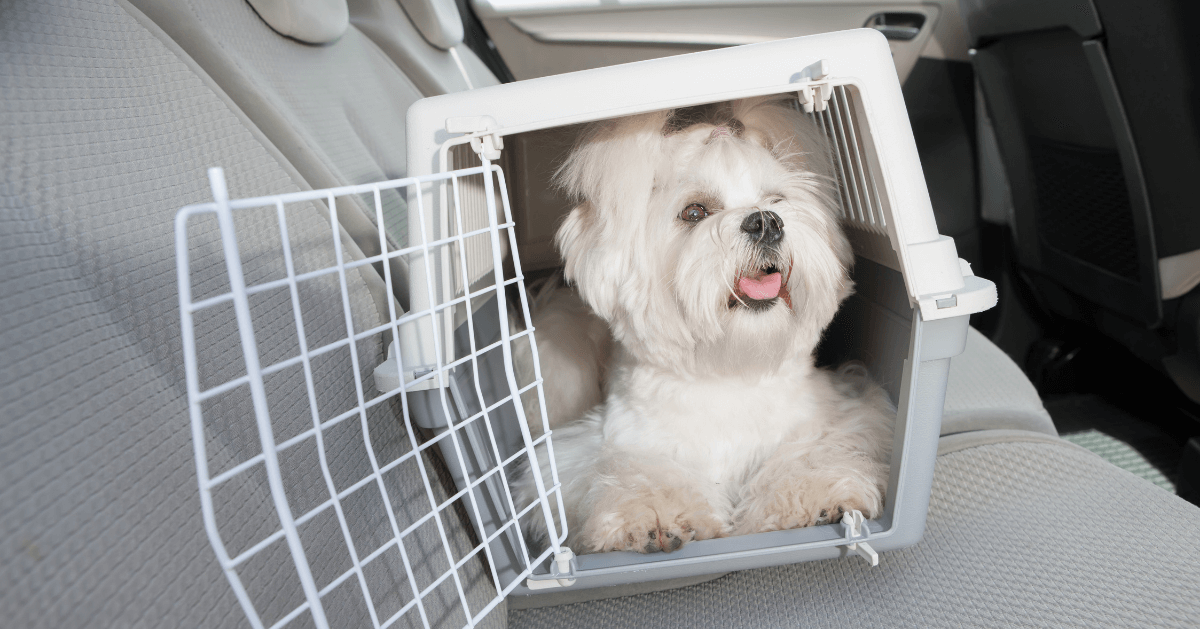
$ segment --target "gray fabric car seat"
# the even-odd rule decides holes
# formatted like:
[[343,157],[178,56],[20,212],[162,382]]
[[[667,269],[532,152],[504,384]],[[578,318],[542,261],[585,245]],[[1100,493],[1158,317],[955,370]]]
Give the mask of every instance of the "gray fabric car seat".
[[717,580],[681,589],[553,607],[510,611],[509,626],[515,629],[585,628],[630,629],[848,627],[1194,627],[1200,624],[1200,509],[1074,445],[1043,434],[1015,431],[981,431],[942,438],[924,540],[915,546],[882,555],[878,567],[871,568],[858,556],[729,574]]
[[[420,89],[426,97],[499,84],[497,79],[475,53],[462,43],[461,26],[454,39],[439,38],[437,46],[427,40],[410,19],[398,0],[348,0],[351,22],[374,42]],[[411,4],[426,4],[439,6],[450,18],[461,20],[453,0],[422,0]]]
[[[140,12],[118,0],[15,0],[0,4],[0,376],[0,533],[0,614],[11,627],[245,627],[246,620],[218,564],[202,525],[185,392],[172,225],[178,207],[210,198],[204,170],[217,163],[226,167],[233,196],[293,191],[308,184],[207,76]],[[369,443],[353,421],[327,431],[325,442],[338,488],[364,477],[363,451],[369,444],[384,461],[397,457],[408,441],[396,409],[384,404],[368,415]],[[261,483],[230,481],[215,495],[219,521],[235,552],[279,527]],[[285,555],[276,545],[243,568],[251,597],[269,625],[303,600]],[[210,465],[217,472],[255,453],[258,446],[244,401],[208,409]],[[273,218],[247,212],[239,216],[243,264],[250,283],[279,273],[281,250]],[[333,243],[324,207],[288,207],[290,241],[298,266],[328,262]],[[278,360],[296,341],[287,291],[254,302],[263,364]],[[317,282],[302,287],[302,306],[310,342],[346,333],[338,282]],[[200,348],[206,383],[221,382],[242,370],[234,326],[225,318],[198,320],[211,342]],[[212,225],[195,224],[190,251],[198,295],[222,289],[225,271]],[[335,525],[318,517],[301,537],[323,541],[310,547],[318,580],[324,584],[350,563]],[[353,376],[345,353],[315,366],[320,406],[348,404],[354,397]],[[346,275],[355,329],[379,323],[380,279],[369,269]],[[422,526],[406,541],[422,588],[448,568],[437,530]],[[342,502],[355,538],[376,539],[389,532],[382,503],[361,492]],[[460,627],[467,619],[449,578],[424,597],[425,611],[435,626]],[[277,420],[309,417],[303,385],[291,378],[268,381],[268,397],[279,402]],[[458,569],[473,614],[496,595],[477,556]],[[347,625],[365,622],[365,609],[339,587],[325,598],[327,612]],[[456,554],[472,547],[471,537],[456,517],[442,518]],[[396,587],[375,596],[380,611],[398,608],[408,585],[396,578]],[[388,480],[409,492],[423,486],[415,471],[404,470]],[[401,526],[423,513],[416,500],[394,504]],[[404,574],[398,558],[385,554],[373,568]],[[383,358],[379,344],[360,343],[365,362]],[[288,495],[299,506],[323,499],[319,494]],[[504,625],[503,604],[483,624]],[[442,483],[434,483],[436,500],[447,499]],[[343,233],[348,255],[362,256]],[[286,478],[307,471],[284,465]],[[421,623],[410,613],[397,626]]]

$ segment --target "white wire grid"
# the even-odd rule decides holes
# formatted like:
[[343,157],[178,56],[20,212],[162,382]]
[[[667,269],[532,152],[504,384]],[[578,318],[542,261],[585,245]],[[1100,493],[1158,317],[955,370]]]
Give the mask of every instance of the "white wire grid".
[[[566,536],[565,519],[554,520],[548,497],[554,495],[563,514],[548,427],[542,415],[540,437],[532,436],[519,398],[534,389],[542,410],[545,404],[524,284],[502,170],[485,161],[481,166],[417,178],[229,201],[223,172],[217,167],[208,172],[215,202],[182,208],[176,218],[176,240],[183,341],[193,441],[205,527],[216,555],[252,627],[283,627],[308,612],[315,627],[331,627],[322,599],[350,580],[356,581],[373,628],[391,627],[400,619],[413,626],[444,626],[445,612],[431,607],[461,605],[463,626],[475,626],[537,566],[558,551]],[[423,280],[433,305],[422,311],[404,313],[388,298],[388,322],[367,329],[355,330],[347,277],[367,264],[382,268],[390,296],[393,279],[387,258],[427,258],[449,250],[457,259],[455,288],[468,287],[467,238],[490,238],[492,285],[471,292],[449,291],[455,298],[436,304],[434,275],[427,263]],[[464,357],[443,359],[439,347],[436,369],[371,398],[360,368],[359,343],[389,336],[403,354],[400,327],[422,321],[433,328],[432,342],[439,343],[447,309],[467,309],[484,297],[497,300],[500,340],[478,347],[472,315],[465,318],[471,346]],[[243,550],[231,554],[214,506],[214,492],[237,478],[241,483],[264,470],[277,521],[274,531]],[[212,475],[207,448],[206,415],[223,396],[248,388],[261,452]],[[240,253],[234,217],[242,210],[275,207],[286,277],[247,286]],[[196,336],[195,317],[212,308],[233,306],[245,374],[202,389],[197,348],[213,340]],[[260,602],[252,596],[239,572],[253,559],[284,543],[303,592],[303,602],[265,623]],[[311,271],[296,272],[285,206],[322,201],[327,209],[335,264]],[[274,290],[288,291],[298,338],[299,354],[262,366],[251,297]],[[215,215],[228,279],[228,291],[193,301],[189,248],[189,223],[203,215]],[[461,435],[464,425],[484,426],[495,467],[460,484],[457,493],[439,501],[424,453],[435,445],[461,469],[466,469]],[[446,390],[457,370],[470,368],[481,401],[479,356],[497,349],[503,352],[508,389],[504,397],[457,423]],[[283,370],[302,367],[312,427],[280,442],[274,433],[265,378]],[[340,304],[348,336],[334,342],[308,348],[303,318],[300,287],[317,278],[336,278],[340,292],[322,296]],[[338,199],[354,195],[373,199],[382,255],[350,260],[339,236]],[[299,527],[333,510],[351,566],[326,583],[318,584],[308,557],[319,550],[303,542]],[[280,457],[313,442],[323,487],[329,499],[296,515],[281,473]],[[324,383],[314,377],[313,361],[330,352],[347,350],[352,364],[354,407],[333,417],[319,417],[317,396]],[[370,473],[339,490],[327,456],[325,438],[337,425],[358,418]],[[363,548],[351,530],[353,523],[343,503],[373,485],[379,490],[391,537],[375,548]],[[473,522],[479,523],[484,490],[503,487],[503,496],[489,496],[504,505],[506,520],[493,530],[476,531],[478,543],[456,559],[447,531],[464,523],[449,506],[464,503]],[[392,191],[405,192],[421,218],[420,242],[390,251],[384,229],[381,195]],[[379,461],[372,441],[367,413],[398,400],[409,451],[391,461]],[[433,508],[409,523],[399,518],[384,475],[404,464],[414,462],[419,470],[425,498]],[[434,522],[448,569],[420,588],[405,542],[428,523]],[[395,557],[397,549],[411,599],[393,614],[381,615],[372,599],[385,595],[371,578],[372,563]],[[405,392],[428,387],[433,379],[448,425],[434,436],[420,442]],[[540,474],[532,474],[540,499],[519,509],[510,490],[511,470],[522,460],[539,470],[534,448],[544,441],[554,484],[545,488]],[[473,176],[484,181],[487,226],[465,231],[460,201],[461,179]],[[421,197],[432,188],[452,200],[455,234],[431,234],[425,229],[427,210]],[[518,416],[522,447],[513,455],[501,457],[492,419],[501,405],[509,405]],[[473,610],[461,571],[483,553],[494,592],[484,605]],[[550,534],[549,547],[533,556],[517,521],[526,516],[544,518]],[[501,581],[494,552],[502,535],[517,541],[519,575]],[[524,338],[531,348],[535,381],[519,388],[513,369],[513,342]],[[507,320],[506,287],[516,286],[526,330],[511,332]],[[501,241],[506,234],[516,276],[504,278]],[[455,601],[431,595],[452,580]],[[503,223],[498,223],[495,198],[503,201]],[[414,291],[420,278],[408,278]]]
[[855,88],[847,85],[835,85],[825,110],[809,114],[824,132],[829,141],[830,157],[838,183],[840,209],[846,224],[881,235],[887,235],[885,214],[872,168],[866,157],[866,149],[857,111]]

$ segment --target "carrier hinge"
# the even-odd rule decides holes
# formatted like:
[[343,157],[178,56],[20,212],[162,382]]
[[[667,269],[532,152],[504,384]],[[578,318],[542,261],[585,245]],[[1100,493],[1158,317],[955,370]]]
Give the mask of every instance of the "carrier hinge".
[[495,133],[489,133],[499,126],[491,116],[473,116],[469,117],[455,117],[446,119],[446,131],[450,133],[470,135],[470,144],[475,153],[482,159],[492,161],[499,159],[501,151],[504,147],[503,138]]
[[798,92],[798,99],[806,113],[825,111],[832,95],[833,87],[829,80],[829,60],[822,59],[804,69],[800,74],[803,82]]
[[864,525],[865,519],[860,510],[853,510],[844,514],[841,521],[845,534],[846,548],[859,554],[873,567],[879,564],[879,555],[866,541],[870,535],[868,527]]
[[564,546],[560,551],[555,554],[551,562],[550,571],[551,576],[556,578],[541,580],[527,579],[526,587],[531,590],[536,590],[572,586],[576,581],[575,575],[576,571],[574,552]]

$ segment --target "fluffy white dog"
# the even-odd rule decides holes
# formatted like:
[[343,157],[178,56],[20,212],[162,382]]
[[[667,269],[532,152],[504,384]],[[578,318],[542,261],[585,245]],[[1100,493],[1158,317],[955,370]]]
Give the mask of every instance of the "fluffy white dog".
[[[628,117],[592,126],[559,171],[559,182],[580,201],[559,229],[556,239],[565,260],[565,275],[586,302],[610,327],[615,344],[607,371],[607,399],[583,418],[555,428],[553,439],[570,534],[567,544],[577,552],[676,550],[689,541],[836,522],[842,513],[856,508],[869,518],[881,515],[886,487],[894,411],[882,389],[871,383],[860,365],[833,372],[815,368],[813,352],[842,301],[853,291],[848,272],[853,256],[833,205],[824,141],[805,116],[779,100],[763,98]],[[537,496],[528,472],[517,483],[526,504]],[[538,330],[539,345],[555,343]],[[545,536],[544,522],[532,532]]]

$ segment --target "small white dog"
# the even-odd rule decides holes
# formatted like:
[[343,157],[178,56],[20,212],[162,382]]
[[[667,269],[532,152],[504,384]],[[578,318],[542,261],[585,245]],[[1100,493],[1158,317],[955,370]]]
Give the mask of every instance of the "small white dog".
[[[570,535],[566,544],[577,552],[676,550],[689,541],[835,522],[852,508],[871,518],[881,515],[887,481],[894,411],[884,391],[869,381],[862,366],[847,366],[836,372],[815,368],[813,352],[843,299],[853,291],[848,271],[854,257],[832,205],[828,162],[822,138],[806,117],[777,99],[759,98],[616,119],[590,128],[559,171],[559,182],[580,201],[556,234],[568,278],[585,301],[610,327],[615,344],[607,369],[606,400],[580,420],[551,427]],[[526,505],[536,497],[532,478],[525,472],[517,487]],[[538,328],[538,347],[558,342],[548,337]],[[552,413],[553,425],[572,418]],[[532,532],[545,538],[544,522]],[[549,388],[555,381],[543,370]]]

